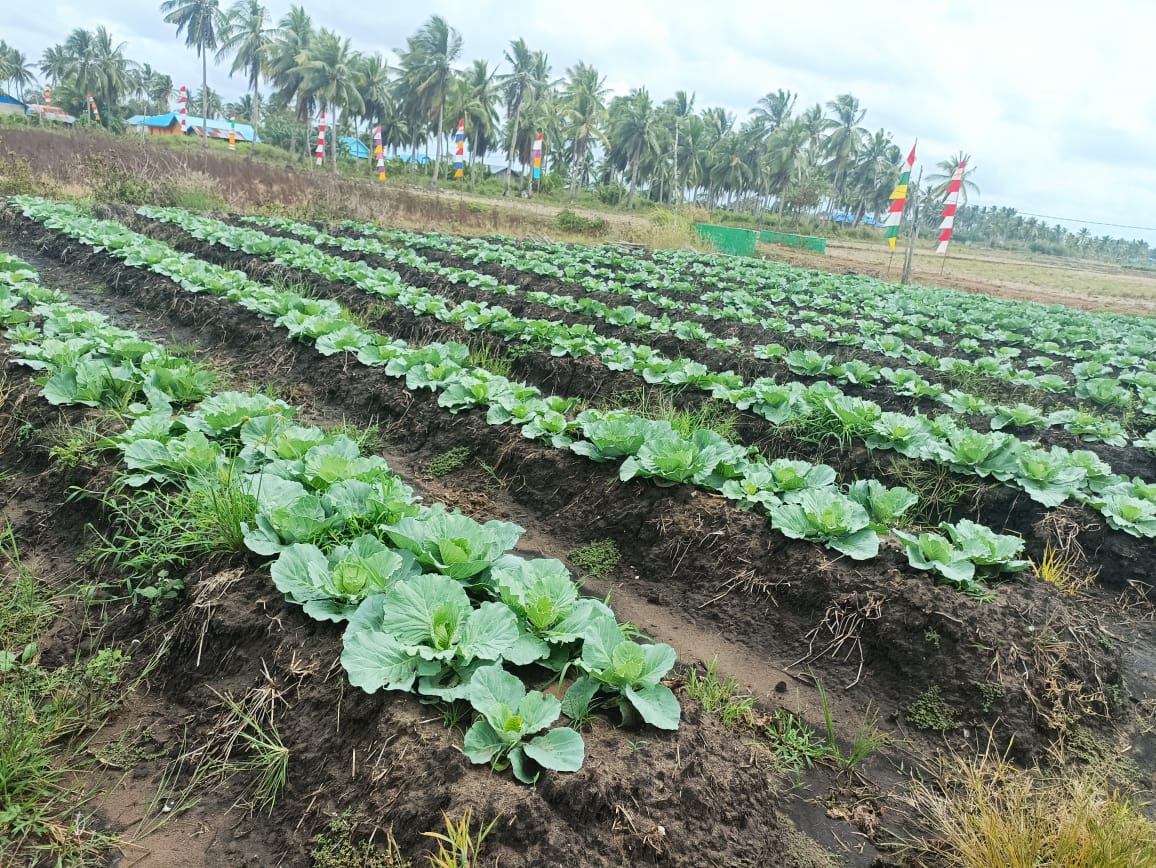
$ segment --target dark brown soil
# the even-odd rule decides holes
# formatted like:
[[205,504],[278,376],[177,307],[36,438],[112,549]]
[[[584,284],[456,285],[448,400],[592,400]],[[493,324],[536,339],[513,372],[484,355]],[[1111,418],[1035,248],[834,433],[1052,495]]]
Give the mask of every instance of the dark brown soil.
[[[1073,598],[1030,578],[1000,586],[994,603],[980,603],[932,584],[891,546],[865,565],[831,559],[821,548],[771,535],[763,520],[689,488],[618,483],[614,470],[524,440],[516,431],[486,426],[480,413],[448,415],[427,392],[409,393],[394,379],[290,342],[269,324],[215,298],[184,293],[168,281],[121,264],[10,216],[3,246],[34,261],[46,283],[140,331],[189,343],[240,383],[270,384],[318,420],[376,421],[384,427],[383,456],[427,497],[461,507],[477,519],[513,519],[528,529],[521,550],[563,559],[578,544],[609,537],[623,554],[614,574],[587,584],[593,594],[611,593],[618,615],[677,648],[686,665],[714,658],[768,709],[784,705],[816,723],[822,720],[814,678],[828,686],[839,731],[845,737],[870,706],[893,741],[861,770],[867,778],[888,789],[898,781],[890,765],[935,748],[941,739],[912,725],[912,706],[937,689],[951,715],[950,744],[983,744],[987,728],[1019,758],[1039,756],[1072,715],[1097,732],[1128,724],[1147,640],[1137,627],[1124,642],[1121,614],[1104,590]],[[729,732],[683,697],[686,721],[679,733],[627,735],[598,720],[587,737],[588,765],[577,775],[554,775],[533,791],[467,763],[437,713],[404,696],[368,696],[345,685],[336,660],[341,644],[336,626],[312,622],[284,603],[255,558],[196,565],[185,579],[193,603],[229,570],[238,571],[211,611],[186,604],[175,619],[147,632],[148,616],[135,609],[113,614],[110,636],[145,636],[145,650],[162,654],[150,682],[158,743],[207,738],[215,721],[217,693],[272,686],[284,696],[278,729],[290,752],[289,788],[269,819],[224,812],[238,793],[223,790],[177,821],[193,832],[204,822],[213,833],[196,840],[197,861],[155,861],[150,864],[305,864],[309,838],[335,813],[358,807],[379,827],[391,826],[407,853],[429,847],[419,832],[441,827],[441,811],[498,820],[485,851],[505,864],[804,865],[788,816],[851,863],[870,863],[876,851],[844,852],[835,842],[855,835],[786,793],[752,732]],[[61,488],[43,487],[42,506],[25,506],[30,472],[43,473],[15,432],[45,425],[23,402],[4,431],[5,509],[28,510],[17,532],[35,549],[76,534],[93,509],[81,500],[70,519]],[[472,448],[477,465],[437,480],[422,472],[432,458],[459,444]],[[1099,558],[1119,534],[1085,530],[1084,547]],[[902,825],[896,806],[875,800],[885,829]],[[803,792],[823,798],[828,784],[820,775]],[[1145,571],[1138,551],[1130,578]]]

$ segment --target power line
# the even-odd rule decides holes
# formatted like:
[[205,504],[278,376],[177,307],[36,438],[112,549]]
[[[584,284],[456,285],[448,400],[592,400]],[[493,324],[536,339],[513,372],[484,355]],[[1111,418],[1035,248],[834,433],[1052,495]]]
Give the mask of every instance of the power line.
[[1083,224],[1146,231],[1156,232],[1156,227],[1142,226],[1087,220],[1076,218],[1061,217],[1053,215],[1046,215],[1029,212],[1017,211],[1018,215]]

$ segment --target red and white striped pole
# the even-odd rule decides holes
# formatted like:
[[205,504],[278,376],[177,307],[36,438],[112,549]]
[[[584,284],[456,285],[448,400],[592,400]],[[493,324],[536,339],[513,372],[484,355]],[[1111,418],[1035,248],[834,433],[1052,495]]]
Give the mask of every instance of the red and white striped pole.
[[938,243],[936,253],[945,255],[952,236],[954,221],[957,209],[959,194],[961,190],[966,161],[961,161],[950,179],[945,198],[945,205],[940,226],[940,231],[937,239]]
[[323,111],[320,115],[318,138],[316,150],[315,154],[316,158],[316,163],[319,167],[323,164],[325,140],[325,112]]
[[179,90],[179,111],[181,131],[183,134],[187,132],[187,90],[186,86],[182,85]]

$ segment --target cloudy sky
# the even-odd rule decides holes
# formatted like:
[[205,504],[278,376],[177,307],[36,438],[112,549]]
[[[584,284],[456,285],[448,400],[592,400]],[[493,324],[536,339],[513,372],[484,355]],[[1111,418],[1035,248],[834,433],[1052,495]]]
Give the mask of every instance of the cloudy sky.
[[[971,153],[982,194],[976,204],[1013,206],[1023,213],[1156,228],[1156,3],[1151,0],[965,0],[890,3],[834,0],[812,4],[738,0],[718,5],[684,0],[584,0],[578,3],[537,3],[436,0],[421,4],[308,4],[316,23],[349,35],[360,50],[391,52],[431,14],[442,14],[464,37],[463,61],[481,56],[497,63],[510,39],[524,37],[531,48],[547,51],[557,77],[579,58],[598,67],[615,93],[645,85],[659,101],[679,88],[695,92],[698,107],[721,105],[743,117],[761,95],[781,87],[799,93],[798,109],[851,91],[868,111],[865,126],[890,130],[904,152],[919,137],[919,162],[928,167],[960,150]],[[74,27],[105,24],[136,61],[147,62],[193,88],[200,82],[200,63],[162,19],[153,0],[104,0],[100,3],[54,0],[44,5],[12,2],[4,12],[3,37],[34,59]],[[210,85],[230,98],[245,88],[224,69],[210,70]],[[1090,225],[1091,232],[1156,241],[1156,230]],[[289,0],[265,0],[275,19],[287,11]]]

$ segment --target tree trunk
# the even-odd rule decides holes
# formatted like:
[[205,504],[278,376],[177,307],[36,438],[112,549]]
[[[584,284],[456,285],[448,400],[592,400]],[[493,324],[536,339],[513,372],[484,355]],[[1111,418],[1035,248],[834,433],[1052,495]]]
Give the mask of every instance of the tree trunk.
[[203,71],[202,92],[202,120],[203,142],[203,148],[207,150],[208,131],[207,122],[207,101],[208,97],[207,86],[207,52],[202,50]]
[[671,192],[671,198],[673,207],[677,210],[678,202],[674,200],[678,190],[678,152],[680,126],[679,120],[676,116],[674,147],[673,160],[673,176]]
[[476,169],[477,147],[477,137],[475,128],[475,135],[471,137],[470,173],[470,182],[471,192],[476,188]]
[[337,158],[338,154],[337,139],[338,113],[336,103],[332,107],[332,120],[331,135],[329,136],[332,153],[332,172],[336,175],[338,171],[338,165]]
[[258,85],[255,80],[253,88],[253,114],[252,121],[253,135],[249,157],[252,158],[255,154],[257,139],[257,133],[259,122]]
[[585,155],[586,141],[583,139],[575,142],[575,160],[571,175],[570,194],[569,203],[574,204],[579,179],[585,159]]
[[628,209],[633,210],[639,163],[640,162],[637,154],[632,161],[631,177],[628,198]]
[[434,173],[432,180],[432,189],[437,190],[440,171],[440,165],[442,158],[442,153],[444,121],[445,95],[443,91],[443,95],[439,105],[438,123],[436,137],[437,135],[437,151],[435,159]]
[[504,196],[509,196],[511,181],[511,173],[514,155],[516,147],[520,115],[521,101],[520,98],[515,108],[510,146],[508,151],[507,170],[505,183]]

